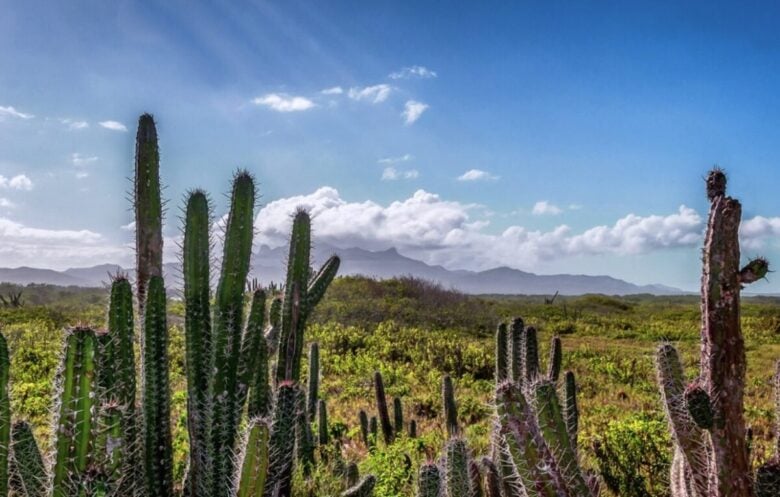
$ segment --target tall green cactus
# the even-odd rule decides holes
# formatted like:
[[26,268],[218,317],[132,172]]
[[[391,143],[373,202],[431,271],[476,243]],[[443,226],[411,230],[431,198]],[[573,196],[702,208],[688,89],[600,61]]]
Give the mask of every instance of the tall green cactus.
[[508,342],[507,325],[504,323],[499,323],[496,331],[495,344],[495,363],[496,367],[495,372],[496,381],[499,382],[506,380],[508,377],[508,366],[507,368],[508,354],[507,348]]
[[162,226],[162,209],[159,167],[158,139],[154,118],[149,114],[144,114],[139,118],[136,141],[134,193],[136,243],[136,280],[139,308],[143,311],[146,300],[147,286],[149,279],[153,276],[162,276],[162,253],[163,249]]
[[[740,270],[739,227],[742,207],[738,201],[726,195],[726,175],[716,167],[707,176],[706,187],[710,208],[703,251],[700,373],[695,383],[686,388],[682,366],[676,351],[670,344],[659,346],[657,357],[658,380],[675,444],[676,463],[673,467],[672,490],[686,497],[753,497],[758,489],[754,489],[747,444],[743,401],[745,384],[746,356],[740,320],[740,292],[742,287],[764,277],[768,271],[768,263],[762,258],[752,260]],[[693,483],[689,492],[684,485],[675,485],[681,474]]]
[[440,497],[441,493],[441,473],[439,467],[433,463],[426,463],[421,465],[418,474],[417,497]]
[[449,437],[453,437],[459,434],[459,430],[457,406],[455,399],[453,382],[449,375],[444,375],[442,383],[442,392],[443,406],[446,430]]
[[295,436],[295,428],[299,403],[299,388],[291,382],[282,382],[277,389],[269,442],[269,450],[272,457],[269,463],[268,476],[265,484],[264,497],[290,497],[290,488],[294,458]]
[[95,370],[97,347],[97,339],[93,330],[88,328],[74,328],[68,332],[63,358],[58,375],[59,406],[55,437],[55,445],[52,490],[53,497],[69,497],[74,495],[81,484],[92,459],[96,420],[94,416],[97,398],[98,400]]
[[170,400],[168,338],[166,294],[162,277],[153,275],[149,280],[143,330],[143,389],[144,459],[146,494],[150,497],[169,497],[173,495],[173,455],[170,419]]
[[320,374],[319,359],[319,346],[317,342],[313,342],[310,346],[309,353],[308,385],[307,392],[307,408],[308,418],[311,422],[314,420],[316,413],[319,394],[319,378]]
[[393,442],[394,436],[393,428],[391,422],[388,408],[383,379],[380,372],[376,371],[374,374],[374,386],[377,409],[379,416],[379,420],[385,443],[389,445]]
[[445,493],[446,497],[469,497],[471,493],[471,481],[469,473],[469,455],[467,446],[465,440],[458,437],[450,439],[445,445],[444,450],[445,456]]

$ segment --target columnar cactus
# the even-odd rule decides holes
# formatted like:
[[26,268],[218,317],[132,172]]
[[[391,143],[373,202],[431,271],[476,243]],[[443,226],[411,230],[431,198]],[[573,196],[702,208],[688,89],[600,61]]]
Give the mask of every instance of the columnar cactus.
[[163,249],[162,228],[162,209],[159,167],[158,139],[154,118],[149,114],[144,114],[139,118],[136,141],[134,193],[136,243],[136,280],[139,308],[142,312],[145,305],[148,281],[153,276],[162,276],[162,253]]
[[[754,488],[747,443],[743,401],[745,384],[746,358],[740,319],[740,292],[742,287],[764,277],[769,269],[765,259],[755,259],[740,270],[739,227],[742,207],[738,201],[726,195],[726,175],[716,167],[708,175],[706,185],[710,207],[703,253],[700,372],[695,382],[686,388],[683,371],[677,352],[670,344],[660,345],[657,355],[658,380],[676,448],[672,479],[673,497],[753,497],[759,489],[758,481]],[[682,480],[682,476],[693,484],[689,486],[675,483]]]
[[469,497],[471,493],[471,482],[469,468],[469,463],[470,459],[468,449],[465,440],[459,437],[453,437],[445,445],[444,449],[445,485],[445,497]]
[[260,418],[255,418],[250,421],[239,466],[240,470],[238,478],[236,497],[255,497],[263,495],[269,462],[269,427],[266,421]]
[[458,416],[457,407],[454,394],[454,389],[451,377],[449,375],[445,375],[442,382],[442,394],[444,411],[445,425],[449,437],[453,437],[459,434]]
[[10,450],[11,446],[11,417],[9,387],[9,378],[10,360],[8,352],[7,342],[4,337],[0,334],[0,495],[7,495],[8,491]]
[[12,440],[13,440],[10,484],[13,495],[28,497],[45,497],[47,493],[46,469],[40,451],[29,424],[23,421],[16,421],[12,429]]
[[308,377],[307,400],[307,408],[308,420],[313,421],[316,414],[319,394],[319,377],[320,373],[319,362],[319,346],[317,342],[313,342],[310,346],[309,353],[309,366]]
[[441,493],[441,473],[439,467],[433,463],[426,463],[420,466],[418,476],[417,493],[417,497],[440,497]]
[[381,373],[377,370],[374,374],[374,385],[376,401],[382,433],[386,444],[391,444],[394,438],[393,426],[392,426],[388,409],[383,380]]

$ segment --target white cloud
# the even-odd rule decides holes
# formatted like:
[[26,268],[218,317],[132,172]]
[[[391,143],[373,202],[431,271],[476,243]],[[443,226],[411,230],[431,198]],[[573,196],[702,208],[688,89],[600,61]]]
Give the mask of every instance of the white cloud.
[[71,160],[74,166],[81,167],[94,163],[98,161],[98,156],[86,156],[82,154],[78,153],[73,153],[71,156]]
[[316,106],[315,103],[307,98],[299,96],[292,96],[285,94],[270,93],[253,99],[252,102],[256,105],[260,105],[265,106],[277,112],[289,112],[306,111]]
[[33,186],[33,182],[24,174],[20,174],[10,178],[0,175],[0,189],[9,189],[22,190],[27,191],[32,190]]
[[574,204],[569,204],[568,208],[570,209],[568,210],[581,210],[583,206],[579,204],[576,204],[572,203]]
[[406,162],[412,160],[414,157],[410,154],[406,154],[396,157],[390,157],[379,159],[377,163],[384,164],[394,164],[402,162]]
[[111,120],[108,120],[99,122],[99,125],[104,128],[109,130],[116,131],[126,132],[128,130],[126,126],[120,122]]
[[361,88],[359,87],[354,87],[349,89],[348,94],[349,98],[358,101],[369,101],[374,104],[384,102],[389,96],[392,90],[392,86],[385,84],[380,84]]
[[6,117],[10,117],[24,119],[26,120],[34,117],[34,115],[16,110],[13,106],[0,106],[0,119]]
[[427,104],[412,100],[410,100],[405,103],[405,108],[401,115],[404,119],[406,125],[410,125],[417,121],[421,116],[429,107]]
[[389,181],[403,179],[415,179],[419,177],[419,171],[414,169],[406,170],[398,170],[393,167],[386,167],[383,171],[381,179],[385,181]]
[[0,198],[0,207],[7,208],[14,208],[16,205],[12,202],[6,198]]
[[486,171],[478,169],[470,169],[458,177],[457,176],[457,180],[462,181],[471,181],[494,180],[499,179],[499,176],[494,175]]
[[437,78],[437,73],[423,66],[415,65],[409,67],[405,67],[398,71],[394,72],[389,75],[389,78],[394,79],[404,79],[416,77],[425,79],[430,78]]
[[59,120],[63,124],[67,126],[71,130],[80,130],[85,129],[89,127],[89,123],[85,121],[79,121],[68,118],[64,118]]
[[334,86],[336,87],[333,87],[321,90],[320,94],[329,95],[339,95],[344,93],[344,92],[343,88],[339,86]]
[[62,268],[76,266],[90,266],[104,262],[129,262],[132,258],[132,251],[130,247],[111,245],[101,234],[88,230],[70,230],[33,228],[0,216],[0,255],[4,266],[17,266],[22,265],[38,267],[55,267]]
[[740,229],[740,237],[745,249],[760,249],[764,247],[768,238],[780,237],[780,217],[772,217],[756,216],[751,219],[742,222]]
[[557,215],[561,213],[562,209],[555,205],[547,201],[539,201],[534,204],[532,211],[532,214],[537,215]]
[[489,221],[483,216],[481,206],[445,200],[438,195],[419,189],[412,197],[384,206],[371,201],[349,202],[341,198],[338,191],[330,187],[323,187],[310,194],[281,199],[267,204],[256,217],[255,225],[259,234],[257,242],[274,246],[284,245],[288,239],[292,213],[300,206],[311,211],[318,240],[344,248],[355,246],[373,250],[396,247],[406,254],[433,264],[472,269],[483,269],[503,265],[533,270],[536,263],[577,256],[610,254],[630,255],[677,247],[690,247],[701,243],[703,220],[693,209],[681,206],[677,212],[667,215],[641,216],[630,214],[609,225],[597,226],[575,234],[568,226],[562,225],[548,231],[530,230],[521,226],[511,226],[500,233],[488,233]]
[[135,230],[135,221],[133,221],[129,223],[120,227],[121,230],[126,231],[134,232]]

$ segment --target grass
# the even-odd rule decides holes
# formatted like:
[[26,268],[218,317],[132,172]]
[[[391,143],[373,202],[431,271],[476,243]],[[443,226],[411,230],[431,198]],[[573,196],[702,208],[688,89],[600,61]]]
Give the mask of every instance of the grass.
[[[454,378],[461,422],[475,455],[488,452],[492,410],[494,354],[493,333],[497,322],[519,315],[538,330],[544,363],[552,335],[560,334],[564,346],[563,367],[576,373],[580,391],[580,447],[586,466],[602,470],[603,478],[623,496],[668,496],[669,439],[655,381],[653,355],[657,344],[667,339],[678,345],[691,380],[698,370],[698,297],[633,296],[618,298],[595,295],[557,299],[554,305],[545,304],[544,297],[465,296],[410,277],[381,282],[355,277],[337,278],[313,316],[306,340],[320,342],[322,375],[321,395],[328,405],[331,432],[341,440],[344,460],[358,462],[362,474],[374,473],[379,478],[375,496],[413,495],[413,477],[420,462],[436,456],[444,440],[440,386],[444,373]],[[108,291],[38,285],[24,288],[24,308],[0,308],[0,319],[12,352],[12,407],[16,417],[30,420],[46,446],[51,419],[51,386],[61,347],[62,328],[75,322],[103,327]],[[768,458],[773,444],[773,397],[770,380],[776,359],[780,358],[780,300],[769,297],[743,300],[742,317],[748,357],[746,416],[754,434],[753,457],[758,463]],[[359,440],[358,410],[376,414],[371,376],[376,369],[383,373],[388,398],[398,396],[403,400],[405,420],[416,419],[420,438],[403,438],[388,448],[381,443],[371,452]],[[177,478],[183,474],[186,449],[182,303],[173,300],[169,306],[171,329],[171,359]],[[298,484],[322,495],[335,494],[343,485],[331,470],[343,463],[332,453],[327,465],[321,465],[308,483]],[[14,290],[9,285],[1,285],[0,293]]]

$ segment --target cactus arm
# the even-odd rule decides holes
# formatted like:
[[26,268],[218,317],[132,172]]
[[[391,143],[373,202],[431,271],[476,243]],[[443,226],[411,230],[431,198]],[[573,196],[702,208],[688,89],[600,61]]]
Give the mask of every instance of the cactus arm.
[[442,392],[444,411],[445,422],[448,435],[450,437],[458,435],[460,431],[459,428],[457,406],[455,399],[453,382],[449,375],[444,375],[442,383]]
[[299,209],[294,218],[289,250],[287,276],[282,310],[276,378],[277,383],[286,380],[298,381],[300,368],[299,359],[300,355],[298,351],[303,348],[303,315],[305,311],[306,292],[309,284],[310,233],[311,227],[310,218],[307,212]]
[[495,374],[496,385],[506,380],[508,376],[508,369],[507,365],[508,357],[507,348],[508,340],[507,327],[505,323],[500,323],[497,327],[495,341],[495,363],[496,367]]
[[309,358],[309,363],[307,397],[307,414],[310,421],[314,420],[316,415],[319,392],[320,367],[319,362],[319,346],[317,342],[315,342],[310,345]]
[[330,284],[337,274],[340,264],[340,258],[334,255],[329,258],[314,277],[308,287],[307,293],[306,312],[306,317],[321,300]]
[[579,417],[579,411],[577,401],[577,388],[575,376],[572,371],[566,371],[564,378],[564,400],[563,411],[567,429],[571,443],[576,452],[578,445]]
[[[121,478],[118,484],[117,493],[121,495],[132,495],[143,486],[142,465],[139,434],[139,425],[136,409],[137,386],[134,341],[134,323],[132,286],[125,276],[118,276],[112,281],[108,320],[108,333],[113,361],[109,367],[115,370],[113,384],[104,401],[116,404],[120,411],[121,437]],[[101,364],[108,364],[108,358],[102,357]]]
[[213,464],[212,496],[221,496],[230,486],[230,480],[235,473],[233,457],[241,410],[239,399],[238,372],[244,321],[244,291],[249,268],[253,235],[255,192],[254,179],[246,172],[238,172],[233,180],[230,208],[225,229],[222,266],[215,296],[215,309],[212,328],[212,368],[210,432]]
[[[267,416],[271,410],[272,394],[269,382],[269,352],[268,345],[264,337],[261,334],[254,356],[254,364],[249,395],[248,410],[249,417]],[[260,333],[263,328],[258,328],[256,332]],[[255,308],[253,304],[252,314]],[[250,322],[254,322],[252,321],[250,312]]]
[[143,331],[143,380],[144,465],[146,489],[148,497],[169,497],[173,495],[172,469],[172,439],[170,421],[170,393],[168,365],[168,335],[166,311],[166,297],[163,280],[160,276],[152,276],[149,281]]
[[266,295],[264,291],[259,289],[253,292],[251,306],[246,328],[243,336],[241,354],[238,371],[238,405],[241,411],[246,401],[248,392],[255,384],[255,380],[260,373],[259,369],[263,367],[267,376],[267,364],[263,366],[260,356],[264,356],[265,362],[267,362],[267,347],[263,333],[265,326]]
[[278,497],[291,497],[281,492],[289,486],[292,473],[296,432],[297,412],[299,405],[299,389],[289,382],[282,382],[278,387],[269,440],[269,451],[271,458],[269,462],[268,475],[265,485],[263,497],[276,497],[276,492],[280,492]]
[[509,328],[508,347],[509,375],[512,380],[519,384],[523,383],[525,372],[525,367],[523,361],[523,349],[524,321],[518,317],[513,319]]
[[59,407],[59,415],[56,427],[56,439],[55,443],[52,491],[53,497],[65,497],[70,493],[67,486],[70,482],[68,480],[69,464],[71,456],[71,450],[72,418],[74,410],[74,401],[76,389],[77,365],[80,353],[80,336],[71,331],[66,338],[63,359],[58,373]]
[[527,327],[523,336],[523,363],[525,367],[525,380],[526,384],[530,384],[534,382],[539,374],[540,367],[539,362],[539,356],[537,332],[535,328],[531,327]]
[[548,366],[548,373],[547,375],[548,379],[554,383],[558,382],[560,374],[562,361],[562,347],[560,337],[554,336],[551,341],[550,356]]
[[417,497],[440,497],[441,493],[441,473],[438,466],[432,463],[426,463],[421,465],[418,474]]
[[451,438],[445,445],[445,491],[447,497],[469,497],[471,491],[469,469],[469,460],[468,449],[465,442],[462,438]]
[[153,116],[144,113],[139,119],[136,140],[134,195],[136,242],[136,280],[139,309],[143,310],[146,299],[148,279],[152,276],[162,276],[162,252],[163,248],[162,227],[162,209],[159,167],[159,157],[157,133]]
[[539,426],[543,437],[549,448],[551,454],[556,460],[556,467],[561,473],[562,480],[567,484],[572,496],[581,497],[590,497],[590,492],[578,463],[576,453],[572,444],[555,388],[554,384],[548,381],[538,382],[535,388],[535,405]]
[[392,443],[394,438],[393,428],[390,419],[382,375],[378,370],[374,374],[374,383],[375,395],[380,424],[385,442],[388,445]]
[[9,470],[9,459],[11,444],[11,417],[9,387],[9,373],[10,363],[7,342],[4,336],[0,332],[0,495],[4,496],[8,494]]
[[401,399],[398,397],[394,397],[393,402],[394,426],[395,433],[398,437],[403,433],[404,429],[404,424],[403,407]]
[[373,495],[373,490],[376,484],[376,478],[372,475],[368,475],[354,486],[344,491],[341,495],[341,497],[369,497]]
[[13,448],[13,457],[11,463],[12,472],[11,487],[14,495],[26,497],[43,497],[47,495],[46,469],[39,448],[29,424],[23,421],[14,423],[12,430]]
[[269,428],[267,423],[261,419],[254,418],[250,423],[239,467],[238,485],[236,497],[254,497],[261,496],[264,488],[267,475],[269,460]]
[[674,440],[682,455],[685,463],[689,469],[698,497],[709,496],[709,479],[707,441],[702,430],[692,420],[684,401],[684,385],[683,368],[676,350],[671,344],[663,344],[658,348],[656,359],[658,382],[661,389],[661,395]]

